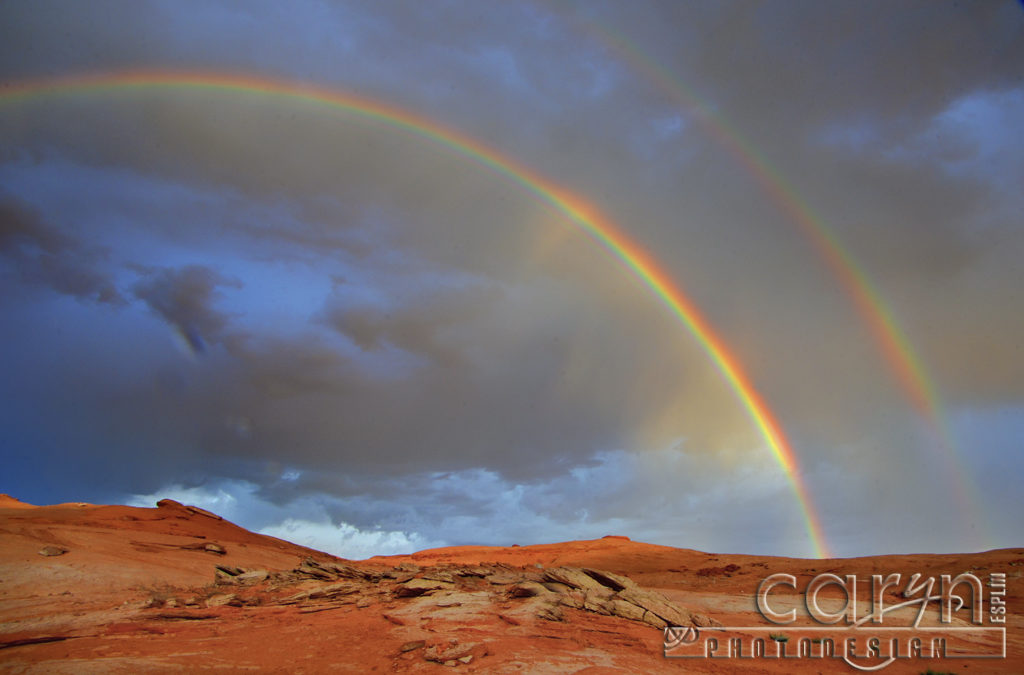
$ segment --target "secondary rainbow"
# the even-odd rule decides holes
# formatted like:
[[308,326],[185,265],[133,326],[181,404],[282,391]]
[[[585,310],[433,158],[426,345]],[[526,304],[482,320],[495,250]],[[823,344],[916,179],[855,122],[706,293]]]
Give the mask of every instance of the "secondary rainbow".
[[801,198],[783,176],[773,169],[760,152],[684,83],[648,56],[638,47],[612,29],[591,18],[563,15],[567,21],[579,24],[599,42],[609,48],[669,98],[681,104],[723,148],[742,165],[779,209],[795,222],[834,275],[869,329],[893,375],[908,399],[930,428],[933,446],[941,460],[962,514],[968,517],[979,517],[981,511],[967,470],[957,456],[953,439],[945,421],[939,396],[925,367],[891,310],[863,269],[841,243],[822,218]]
[[800,507],[808,537],[817,558],[829,557],[829,553],[821,523],[799,469],[797,459],[778,421],[728,348],[689,298],[652,256],[595,207],[521,164],[476,140],[424,117],[394,106],[353,94],[310,84],[239,74],[147,70],[126,72],[98,73],[0,84],[0,106],[50,96],[103,93],[122,90],[167,89],[207,90],[218,93],[281,97],[331,107],[356,116],[376,121],[439,144],[510,179],[569,218],[626,267],[692,334],[719,370],[763,438],[790,483]]

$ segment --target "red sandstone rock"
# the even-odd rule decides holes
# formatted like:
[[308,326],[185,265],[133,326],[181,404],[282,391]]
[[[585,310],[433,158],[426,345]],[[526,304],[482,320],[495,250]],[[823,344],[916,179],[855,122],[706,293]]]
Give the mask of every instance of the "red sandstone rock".
[[[965,555],[918,555],[827,561],[709,554],[635,542],[619,537],[536,546],[447,548],[353,563],[245,530],[210,514],[167,500],[154,509],[74,503],[37,507],[0,495],[0,670],[15,672],[191,672],[212,667],[263,672],[445,672],[449,666],[469,672],[535,672],[607,675],[614,673],[812,673],[833,671],[832,665],[807,660],[720,662],[666,660],[662,655],[662,633],[651,625],[668,620],[699,626],[764,624],[753,610],[753,593],[760,579],[771,573],[791,573],[803,582],[827,570],[864,577],[883,571],[919,572],[926,576],[966,570],[1007,572],[1007,659],[945,662],[939,671],[1020,673],[1024,658],[1020,572],[1024,565],[1024,548]],[[893,664],[885,673],[922,673],[930,664]],[[42,558],[37,552],[47,545],[70,549],[69,555]],[[423,594],[399,595],[398,588],[430,585]],[[222,547],[223,554],[207,554],[206,542]]]

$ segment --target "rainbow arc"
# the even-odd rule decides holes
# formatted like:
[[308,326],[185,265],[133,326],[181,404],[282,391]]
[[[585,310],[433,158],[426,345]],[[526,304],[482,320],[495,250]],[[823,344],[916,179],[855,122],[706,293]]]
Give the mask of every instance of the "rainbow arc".
[[829,557],[825,536],[795,454],[778,421],[727,345],[684,291],[652,256],[596,207],[525,166],[478,141],[421,115],[358,95],[317,86],[251,75],[199,72],[143,71],[94,74],[8,83],[0,90],[0,106],[52,96],[93,95],[126,90],[202,90],[221,95],[269,95],[335,109],[360,118],[370,119],[437,144],[512,181],[568,218],[604,249],[642,283],[694,337],[722,375],[782,469],[799,504],[806,532],[817,558]]
[[565,20],[578,24],[669,99],[678,104],[758,183],[764,193],[799,229],[849,298],[872,336],[889,370],[906,398],[929,427],[932,452],[942,464],[960,511],[967,518],[975,517],[984,522],[969,472],[958,456],[956,444],[946,422],[940,397],[927,369],[892,310],[866,272],[825,221],[755,147],[718,112],[671,72],[645,54],[641,48],[592,18],[564,15]]

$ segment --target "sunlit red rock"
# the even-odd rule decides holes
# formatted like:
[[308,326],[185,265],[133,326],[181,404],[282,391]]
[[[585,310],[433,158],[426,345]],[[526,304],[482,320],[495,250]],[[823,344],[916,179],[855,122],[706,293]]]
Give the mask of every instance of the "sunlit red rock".
[[[866,576],[886,570],[938,575],[954,571],[1002,571],[1008,573],[1008,659],[945,662],[937,672],[1018,673],[1024,660],[1020,608],[1024,548],[963,555],[909,555],[825,561],[712,554],[635,542],[621,536],[536,546],[447,548],[353,562],[248,531],[203,510],[165,499],[154,509],[72,503],[37,508],[4,495],[0,497],[0,670],[34,673],[67,672],[159,673],[203,670],[291,672],[434,672],[441,667],[481,673],[575,673],[584,674],[690,672],[806,673],[853,671],[843,664],[809,660],[687,661],[664,659],[661,627],[668,623],[699,627],[765,624],[753,607],[758,582],[770,573],[787,572],[805,581],[822,572]],[[924,672],[928,665],[896,663],[886,673]],[[46,546],[65,551],[59,555],[39,555]]]

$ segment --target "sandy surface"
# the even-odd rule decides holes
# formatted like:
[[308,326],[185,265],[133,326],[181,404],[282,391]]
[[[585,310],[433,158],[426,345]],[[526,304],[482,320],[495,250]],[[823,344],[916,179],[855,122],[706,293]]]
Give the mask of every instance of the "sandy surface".
[[[771,626],[755,609],[754,593],[761,579],[771,573],[792,573],[801,588],[815,575],[830,572],[868,580],[872,574],[920,573],[926,577],[970,571],[984,580],[990,572],[1005,572],[1008,580],[1007,658],[990,660],[898,661],[882,673],[1024,673],[1024,642],[1021,638],[1023,548],[959,555],[902,555],[825,561],[714,554],[634,542],[622,537],[523,547],[457,547],[350,563],[277,539],[252,533],[207,512],[168,501],[153,509],[72,503],[37,508],[5,496],[0,496],[0,670],[19,673],[276,672],[443,672],[450,668],[479,673],[578,673],[583,674],[689,672],[792,673],[858,672],[838,660],[779,659],[665,659],[658,619],[606,615],[611,603],[635,611],[608,587],[582,592],[544,577],[553,570],[585,568],[621,575],[636,590],[665,601],[683,616],[730,626]],[[822,608],[839,608],[845,602],[836,587],[822,593]],[[802,608],[800,595],[774,595],[776,609]],[[916,607],[886,615],[886,624],[912,622]],[[871,601],[868,581],[857,586],[862,615]],[[952,625],[966,626],[970,610],[960,610]],[[816,624],[803,615],[789,631]],[[933,609],[920,625],[940,625]],[[885,599],[892,604],[903,600],[892,588]]]

